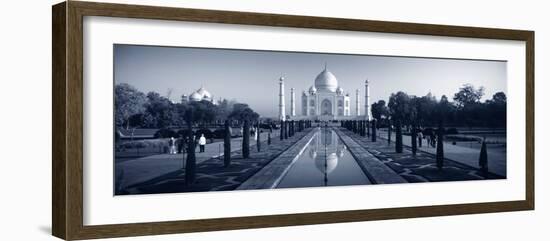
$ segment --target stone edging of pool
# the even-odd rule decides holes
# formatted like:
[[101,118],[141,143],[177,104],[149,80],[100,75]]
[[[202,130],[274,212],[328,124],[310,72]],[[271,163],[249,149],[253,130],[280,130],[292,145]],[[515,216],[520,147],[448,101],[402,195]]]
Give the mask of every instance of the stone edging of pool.
[[313,128],[310,132],[288,149],[281,154],[251,177],[234,190],[268,189],[272,189],[275,188],[286,174],[292,165],[304,151],[309,144],[314,138],[317,128]]
[[404,183],[408,183],[406,180],[386,165],[360,145],[354,140],[350,137],[337,128],[334,128],[335,131],[346,146],[363,171],[369,179],[373,184],[383,184]]

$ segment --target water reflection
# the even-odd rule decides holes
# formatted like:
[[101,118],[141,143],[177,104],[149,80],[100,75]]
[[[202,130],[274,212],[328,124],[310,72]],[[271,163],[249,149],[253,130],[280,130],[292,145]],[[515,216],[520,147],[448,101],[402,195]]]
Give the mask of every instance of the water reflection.
[[[320,134],[319,138],[315,138],[312,142],[316,142],[308,146],[310,158],[315,160],[315,165],[320,172],[324,175],[330,173],[337,167],[339,158],[343,157],[346,146],[341,143],[338,138],[337,134],[329,129],[322,129],[318,135]],[[318,155],[318,152],[321,152],[321,155]]]
[[370,182],[359,167],[351,154],[335,132],[329,128],[322,128],[317,132],[308,146],[304,154],[300,156],[279,184],[277,188],[290,187],[336,186],[345,185],[370,184]]

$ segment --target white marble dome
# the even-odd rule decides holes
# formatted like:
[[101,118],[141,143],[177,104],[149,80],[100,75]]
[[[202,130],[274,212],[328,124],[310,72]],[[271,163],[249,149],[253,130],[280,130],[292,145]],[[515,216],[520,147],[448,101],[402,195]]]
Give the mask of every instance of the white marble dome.
[[315,86],[318,91],[325,91],[334,92],[337,90],[338,86],[338,81],[334,75],[329,71],[325,69],[320,73],[318,74],[315,80]]
[[342,87],[338,87],[336,90],[336,92],[338,95],[342,95],[344,91]]
[[196,91],[199,94],[204,98],[210,98],[212,97],[210,93],[205,89],[202,86],[200,89]]
[[315,86],[311,86],[309,89],[309,93],[311,94],[315,94],[317,92],[317,88],[316,90]]
[[194,92],[189,96],[189,100],[192,101],[201,101],[202,99],[202,94],[201,96],[198,92]]
[[212,100],[212,96],[210,92],[209,92],[203,87],[202,87],[197,90],[189,95],[189,100],[192,101],[200,101],[205,100],[210,101]]

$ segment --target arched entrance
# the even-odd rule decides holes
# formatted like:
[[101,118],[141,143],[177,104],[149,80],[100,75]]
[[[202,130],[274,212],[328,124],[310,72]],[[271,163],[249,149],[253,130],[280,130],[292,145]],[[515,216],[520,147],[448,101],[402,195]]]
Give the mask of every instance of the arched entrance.
[[321,114],[324,115],[332,115],[332,104],[330,100],[326,99],[324,99],[321,104]]

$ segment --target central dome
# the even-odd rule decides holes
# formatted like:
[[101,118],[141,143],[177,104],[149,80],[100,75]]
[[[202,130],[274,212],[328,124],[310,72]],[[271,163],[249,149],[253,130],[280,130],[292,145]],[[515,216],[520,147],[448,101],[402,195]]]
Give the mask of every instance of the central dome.
[[331,72],[326,69],[325,69],[316,77],[315,82],[315,86],[317,90],[322,91],[327,91],[334,92],[337,90],[338,86],[338,81],[336,78]]

